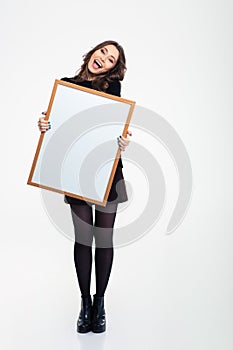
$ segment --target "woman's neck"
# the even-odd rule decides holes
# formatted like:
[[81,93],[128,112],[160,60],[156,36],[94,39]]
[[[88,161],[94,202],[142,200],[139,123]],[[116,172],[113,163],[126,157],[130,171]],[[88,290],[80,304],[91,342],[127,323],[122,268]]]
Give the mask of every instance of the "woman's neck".
[[85,79],[89,81],[92,81],[96,79],[96,76],[92,74],[88,71],[86,72],[85,73]]

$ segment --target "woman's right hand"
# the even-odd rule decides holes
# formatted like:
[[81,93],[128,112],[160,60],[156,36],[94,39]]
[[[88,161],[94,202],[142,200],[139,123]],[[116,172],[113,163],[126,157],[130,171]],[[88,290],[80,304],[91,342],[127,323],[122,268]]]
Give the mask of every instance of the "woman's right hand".
[[[39,118],[38,123],[39,130],[42,132],[45,132],[51,128],[50,123],[50,121],[44,119],[44,117],[40,117],[42,118]],[[42,114],[46,116],[47,112],[42,112]]]

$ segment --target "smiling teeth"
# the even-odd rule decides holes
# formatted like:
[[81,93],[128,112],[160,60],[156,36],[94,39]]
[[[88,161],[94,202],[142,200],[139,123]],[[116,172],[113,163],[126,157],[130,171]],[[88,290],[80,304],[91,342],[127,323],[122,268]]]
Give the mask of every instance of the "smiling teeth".
[[99,61],[95,60],[95,63],[100,67],[98,68],[102,68],[102,66]]

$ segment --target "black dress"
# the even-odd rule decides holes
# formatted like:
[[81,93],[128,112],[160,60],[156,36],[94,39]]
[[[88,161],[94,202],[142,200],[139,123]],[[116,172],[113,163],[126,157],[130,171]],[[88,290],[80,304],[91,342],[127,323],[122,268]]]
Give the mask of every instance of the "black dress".
[[[120,156],[118,163],[109,194],[107,202],[110,203],[121,203],[127,201],[128,199],[125,183],[123,173],[122,171],[123,165],[121,157]],[[120,97],[121,85],[119,81],[115,81],[111,83],[110,82],[108,89],[104,92]],[[85,81],[77,82],[72,78],[68,78],[66,77],[61,79],[61,80],[85,87],[93,89],[91,81]],[[86,201],[65,195],[65,203],[70,204],[86,204]]]

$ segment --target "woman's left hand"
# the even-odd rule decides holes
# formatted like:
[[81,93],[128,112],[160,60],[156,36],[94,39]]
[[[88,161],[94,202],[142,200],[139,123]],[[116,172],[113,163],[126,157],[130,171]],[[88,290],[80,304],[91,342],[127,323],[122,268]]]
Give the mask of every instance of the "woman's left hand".
[[121,151],[125,151],[125,149],[129,144],[130,142],[130,138],[129,140],[128,135],[131,136],[132,136],[132,132],[128,130],[127,133],[127,137],[123,137],[123,136],[118,137],[118,144]]

